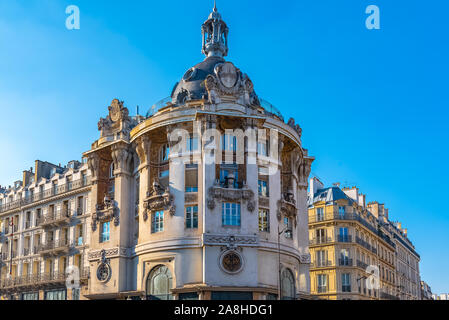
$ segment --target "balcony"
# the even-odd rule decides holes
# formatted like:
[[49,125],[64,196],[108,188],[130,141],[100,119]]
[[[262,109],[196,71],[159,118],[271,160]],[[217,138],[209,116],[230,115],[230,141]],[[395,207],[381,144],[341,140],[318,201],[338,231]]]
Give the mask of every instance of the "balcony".
[[8,259],[8,254],[6,252],[2,252],[1,254],[0,252],[0,260],[5,261],[9,260]]
[[339,266],[353,266],[353,259],[344,259],[340,258],[339,261]]
[[387,300],[399,300],[401,299],[397,296],[389,294],[385,292],[381,291],[380,294],[380,299]]
[[71,219],[68,210],[63,210],[62,212],[58,213],[51,213],[41,217],[38,220],[38,225],[44,228],[49,227],[56,227],[66,225],[70,223]]
[[24,248],[23,251],[23,256],[27,256],[30,255],[31,251],[30,248]]
[[22,199],[20,199],[6,203],[0,206],[0,213],[26,206],[35,202],[51,198],[52,197],[85,187],[90,185],[91,181],[90,177],[85,177],[82,179],[72,181],[62,185],[53,187],[53,188],[40,192],[34,194]]
[[310,240],[309,244],[312,245],[316,245],[332,243],[332,238],[330,237],[317,237],[319,238],[314,238]]
[[57,256],[63,254],[68,254],[70,250],[71,247],[68,240],[66,239],[60,239],[58,240],[50,241],[44,244],[41,244],[38,248],[38,252],[43,256]]
[[352,241],[352,235],[338,235],[338,242],[349,243],[353,242]]
[[[0,279],[0,294],[9,292],[12,293],[30,290],[38,290],[42,288],[47,288],[58,287],[65,284],[66,278],[66,274],[63,272],[51,272],[53,273],[35,274],[27,275],[23,276],[19,276],[8,279]],[[80,282],[84,284],[86,283],[90,276],[90,271],[89,267],[85,267],[80,269]]]
[[320,293],[326,293],[328,292],[328,288],[324,286],[318,286],[317,288],[317,292]]
[[315,261],[311,263],[311,268],[319,268],[328,267],[332,266],[332,261],[328,260],[323,260],[325,261]]
[[368,264],[366,264],[366,263],[359,260],[357,260],[357,267],[361,268],[365,270],[366,270],[368,266]]
[[367,242],[358,237],[356,237],[356,243],[360,244],[360,245],[369,250],[372,251],[372,246]]
[[353,221],[357,221],[363,225],[368,229],[374,233],[378,234],[378,232],[377,227],[376,227],[372,225],[358,214],[354,213],[347,213],[343,214],[333,213],[327,213],[325,214],[321,214],[309,215],[309,223],[325,222],[334,220]]

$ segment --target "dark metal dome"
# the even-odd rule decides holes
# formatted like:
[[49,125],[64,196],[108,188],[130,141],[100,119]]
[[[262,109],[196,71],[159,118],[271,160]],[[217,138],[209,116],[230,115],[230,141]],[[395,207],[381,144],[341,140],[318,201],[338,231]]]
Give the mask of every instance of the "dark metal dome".
[[223,58],[216,56],[210,56],[200,63],[191,68],[187,70],[180,82],[177,83],[172,93],[171,97],[174,104],[182,104],[186,98],[195,99],[199,99],[207,97],[207,91],[204,83],[207,76],[214,73],[214,69],[217,64],[225,62]]

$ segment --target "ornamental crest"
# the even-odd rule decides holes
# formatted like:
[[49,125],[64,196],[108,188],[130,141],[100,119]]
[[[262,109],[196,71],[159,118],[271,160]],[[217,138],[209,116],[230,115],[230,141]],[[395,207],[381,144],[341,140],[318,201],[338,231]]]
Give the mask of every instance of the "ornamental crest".
[[232,63],[228,62],[227,62],[223,64],[219,64],[216,68],[216,71],[215,71],[222,84],[227,88],[231,88],[235,86],[238,78],[238,74],[236,69]]
[[176,208],[174,204],[174,196],[170,193],[169,188],[164,188],[156,179],[152,185],[150,189],[147,193],[147,197],[144,202],[144,207],[145,209],[143,213],[143,218],[145,222],[148,218],[148,211],[153,212],[163,210],[168,210],[172,216],[176,213]]
[[94,232],[97,228],[97,223],[101,223],[106,222],[113,220],[115,226],[119,226],[119,211],[116,202],[113,200],[109,200],[106,196],[104,202],[105,203],[96,205],[96,211],[92,215],[92,229]]

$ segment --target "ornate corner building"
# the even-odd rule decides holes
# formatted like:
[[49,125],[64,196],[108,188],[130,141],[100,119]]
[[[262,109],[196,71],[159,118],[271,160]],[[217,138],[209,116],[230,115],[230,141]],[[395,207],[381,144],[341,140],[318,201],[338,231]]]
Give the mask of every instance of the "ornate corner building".
[[[98,122],[100,136],[83,155],[85,162],[76,173],[84,172],[90,184],[79,189],[88,200],[85,204],[86,219],[76,223],[72,212],[63,218],[64,223],[39,224],[35,229],[44,236],[30,242],[50,247],[53,253],[36,255],[36,273],[53,275],[75,261],[88,273],[78,292],[63,291],[61,281],[56,287],[64,297],[70,298],[79,293],[80,299],[121,299],[125,298],[166,299],[301,299],[310,297],[309,269],[310,265],[307,201],[308,180],[313,159],[301,145],[301,129],[292,118],[286,123],[278,110],[257,95],[251,79],[232,63],[224,59],[228,52],[228,28],[215,7],[202,28],[204,61],[188,69],[173,89],[170,97],[153,106],[146,115],[131,117],[123,102],[115,99],[108,108],[109,114]],[[15,280],[35,275],[34,267],[25,267],[26,259],[5,257],[0,294],[9,295],[37,292],[38,298],[45,298],[52,288],[41,286],[19,288]],[[27,193],[37,184],[23,182],[23,187],[6,191],[0,196],[6,209],[0,212],[0,217],[6,221],[17,214],[22,221],[26,221],[28,207],[8,208],[19,193]],[[77,239],[79,224],[83,225],[82,234],[88,242],[80,249],[74,244],[63,250],[53,251],[66,239]],[[28,208],[34,215],[42,204],[41,219],[54,221],[52,203],[34,203]],[[60,201],[64,213],[66,200],[76,207],[78,194],[64,193],[54,201]],[[3,252],[20,247],[26,234],[19,234],[18,244],[5,232],[8,243]],[[66,181],[71,171],[65,169],[64,174],[46,176],[44,190],[51,188],[55,176]],[[75,259],[74,252],[83,253]],[[14,270],[8,273],[11,262]]]

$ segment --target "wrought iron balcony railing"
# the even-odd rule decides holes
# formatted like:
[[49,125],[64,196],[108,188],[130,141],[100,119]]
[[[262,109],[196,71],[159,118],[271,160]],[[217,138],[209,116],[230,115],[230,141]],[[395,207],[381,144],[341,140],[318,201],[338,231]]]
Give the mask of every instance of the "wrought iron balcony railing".
[[71,247],[69,241],[66,239],[57,239],[59,240],[48,241],[47,243],[41,244],[38,247],[38,252],[42,255],[56,255],[64,252],[68,253]]
[[56,225],[62,225],[67,224],[69,223],[71,218],[69,214],[68,210],[62,210],[61,212],[57,213],[50,213],[46,215],[39,218],[38,221],[38,225],[43,227],[47,226]]
[[65,184],[59,186],[55,186],[42,192],[39,192],[22,199],[20,199],[6,203],[0,206],[0,213],[15,209],[31,204],[35,202],[53,197],[53,196],[62,194],[67,192],[85,187],[90,185],[91,181],[90,177],[85,177],[85,178],[69,182]]
[[311,263],[311,268],[313,268],[328,267],[332,266],[332,261],[328,260],[323,260],[325,261],[315,261]]
[[341,242],[348,243],[352,242],[352,235],[338,235],[338,242]]
[[357,267],[361,268],[365,270],[366,270],[367,266],[368,268],[368,264],[366,264],[366,263],[359,260],[357,260]]
[[339,266],[353,266],[353,259],[344,259],[340,258],[339,261]]
[[330,237],[317,237],[319,238],[314,238],[310,240],[309,244],[311,245],[315,245],[331,243],[332,242],[332,238]]

